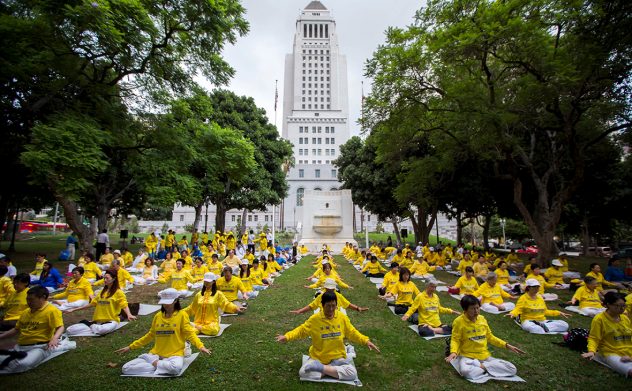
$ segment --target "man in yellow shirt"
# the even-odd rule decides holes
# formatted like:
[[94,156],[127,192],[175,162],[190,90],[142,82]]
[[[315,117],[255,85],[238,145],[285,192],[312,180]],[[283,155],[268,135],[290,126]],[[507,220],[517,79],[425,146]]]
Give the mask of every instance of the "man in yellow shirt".
[[27,299],[28,308],[22,312],[14,328],[0,334],[0,340],[18,335],[16,349],[20,355],[8,363],[4,369],[5,373],[20,373],[35,367],[54,352],[58,350],[67,350],[76,348],[76,343],[60,339],[64,329],[61,311],[47,302],[49,293],[46,288],[38,285],[29,289],[27,293]]
[[396,262],[391,262],[390,267],[390,271],[384,275],[384,279],[381,286],[378,290],[379,295],[384,296],[387,292],[391,292],[393,288],[399,281],[399,264]]
[[28,308],[26,300],[30,278],[29,274],[21,273],[14,277],[13,281],[14,291],[6,300],[3,307],[4,311],[4,317],[2,321],[0,321],[0,331],[6,331],[14,328],[22,312]]
[[352,325],[347,316],[339,311],[336,294],[329,291],[322,294],[321,302],[323,310],[311,316],[306,322],[284,335],[277,335],[276,340],[281,343],[311,337],[311,345],[309,351],[309,360],[300,368],[299,373],[301,378],[305,377],[320,380],[323,376],[327,376],[342,380],[357,380],[357,369],[351,364],[352,357],[348,357],[346,347],[343,342],[345,338],[362,345],[366,345],[371,350],[380,351],[368,337],[362,334]]
[[508,349],[516,353],[524,354],[525,352],[493,335],[485,318],[480,315],[480,301],[472,295],[466,295],[461,299],[460,304],[463,310],[463,314],[456,318],[452,325],[452,335],[450,343],[450,355],[445,359],[449,363],[455,360],[454,365],[461,376],[473,380],[488,375],[494,377],[510,377],[516,375],[517,369],[513,364],[507,361],[493,358],[489,352],[487,345],[490,343],[495,346]]
[[441,323],[439,313],[454,314],[460,314],[460,312],[441,306],[439,299],[435,292],[437,284],[433,281],[426,283],[426,289],[416,296],[411,306],[401,319],[405,321],[410,319],[411,323],[418,324],[418,332],[420,336],[425,337],[433,336],[436,334],[451,334],[452,327]]

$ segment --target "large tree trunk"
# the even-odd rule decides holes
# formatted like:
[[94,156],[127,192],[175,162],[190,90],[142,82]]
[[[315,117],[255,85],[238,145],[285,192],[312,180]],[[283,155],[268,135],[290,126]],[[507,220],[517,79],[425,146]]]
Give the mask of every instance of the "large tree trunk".
[[489,233],[491,222],[491,215],[486,215],[484,216],[483,217],[483,226],[482,224],[483,232],[483,242],[484,248],[489,248]]
[[199,225],[201,219],[202,209],[204,205],[204,202],[202,202],[197,205],[194,206],[195,212],[195,216],[193,224],[193,230],[198,229]]
[[223,200],[220,200],[220,201],[216,203],[216,208],[215,227],[215,231],[219,231],[224,232],[225,230],[225,219],[226,213],[227,211]]
[[93,242],[96,236],[97,226],[97,220],[91,217],[89,226],[84,225],[81,216],[78,212],[78,205],[73,201],[59,196],[55,196],[56,199],[63,208],[67,223],[73,232],[77,234],[77,237],[79,246],[79,250],[92,252]]
[[550,261],[559,254],[559,250],[554,240],[555,229],[560,220],[563,204],[560,193],[555,197],[556,201],[550,206],[548,200],[549,197],[547,189],[540,186],[536,186],[538,197],[534,212],[529,211],[522,199],[522,183],[520,179],[514,179],[514,203],[518,208],[530,232],[538,247],[538,253],[537,258],[540,265],[544,267],[548,267]]
[[437,218],[437,208],[433,208],[429,210],[421,207],[417,207],[417,216],[415,219],[415,213],[411,213],[411,221],[413,224],[413,228],[415,231],[415,241],[418,242],[428,243],[429,239],[429,236]]
[[462,243],[463,239],[463,222],[462,213],[458,210],[456,215],[457,229],[457,235],[456,240],[457,244]]
[[242,235],[248,231],[247,226],[246,226],[248,210],[244,208],[242,212],[240,227],[241,229],[240,235]]
[[398,224],[397,217],[392,217],[391,219],[396,237],[398,247],[402,245],[402,239]]
[[590,241],[590,236],[588,216],[585,213],[582,220],[581,231],[581,243],[582,251],[583,255],[588,255],[589,253]]

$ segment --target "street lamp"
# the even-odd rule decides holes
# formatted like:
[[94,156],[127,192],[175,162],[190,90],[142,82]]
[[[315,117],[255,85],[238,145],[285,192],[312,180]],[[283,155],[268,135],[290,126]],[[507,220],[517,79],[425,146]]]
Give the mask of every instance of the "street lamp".
[[503,237],[503,241],[504,249],[507,249],[507,246],[505,232],[506,220],[505,218],[501,218],[500,220],[500,224],[502,229]]

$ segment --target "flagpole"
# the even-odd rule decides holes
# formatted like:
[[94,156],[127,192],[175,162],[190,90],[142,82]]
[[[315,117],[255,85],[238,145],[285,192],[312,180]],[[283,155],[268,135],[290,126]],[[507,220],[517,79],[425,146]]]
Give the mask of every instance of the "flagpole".
[[[274,111],[274,124],[278,132],[277,121],[277,113],[278,91],[278,80],[279,79],[275,80],[275,90]],[[273,247],[275,247],[275,240],[276,212],[276,205],[272,205],[272,235]]]

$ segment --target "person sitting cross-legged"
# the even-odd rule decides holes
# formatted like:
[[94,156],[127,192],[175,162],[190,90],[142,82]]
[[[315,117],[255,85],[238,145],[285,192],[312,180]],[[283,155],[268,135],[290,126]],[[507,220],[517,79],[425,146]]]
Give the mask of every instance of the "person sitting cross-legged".
[[460,314],[460,312],[441,306],[438,295],[435,293],[437,285],[433,280],[426,283],[426,289],[415,297],[412,305],[402,317],[404,321],[409,320],[413,323],[418,323],[418,334],[423,337],[429,337],[438,334],[451,334],[452,327],[441,322],[439,313],[454,314]]
[[570,317],[570,314],[555,310],[549,310],[543,297],[539,294],[540,282],[535,279],[526,279],[526,293],[519,298],[515,307],[507,316],[514,318],[519,318],[523,330],[536,334],[546,334],[552,332],[563,332],[567,331],[569,327],[568,323],[562,320],[547,320],[545,316],[557,316]]

